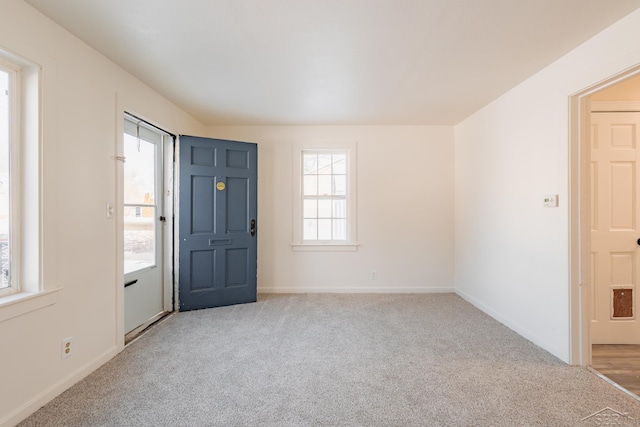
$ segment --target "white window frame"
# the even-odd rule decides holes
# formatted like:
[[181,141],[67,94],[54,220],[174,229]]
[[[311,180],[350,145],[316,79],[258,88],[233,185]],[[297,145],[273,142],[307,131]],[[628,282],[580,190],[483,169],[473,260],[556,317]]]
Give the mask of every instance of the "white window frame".
[[[356,168],[357,162],[357,146],[356,142],[336,143],[326,143],[298,143],[294,145],[293,162],[293,237],[292,250],[297,251],[356,251],[358,246],[357,239],[357,205],[356,182],[357,172]],[[303,239],[303,200],[302,189],[303,181],[302,156],[305,151],[320,152],[345,152],[347,156],[346,174],[347,178],[347,194],[345,198],[347,206],[347,240],[308,241]]]
[[[47,68],[49,77],[55,75],[55,66],[52,60],[30,46],[18,43],[14,46],[17,52],[26,52],[26,57],[0,46],[0,61],[3,67],[15,71],[15,103],[12,117],[11,164],[12,169],[10,180],[12,202],[11,237],[12,241],[11,254],[11,273],[12,285],[11,290],[4,289],[0,296],[0,322],[49,306],[57,302],[57,294],[61,289],[52,281],[44,282],[44,268],[43,225],[46,221],[44,217],[43,173],[42,116],[43,68]],[[46,89],[48,104],[52,109],[55,104],[55,91]],[[49,147],[46,152],[54,153],[55,140],[49,138]],[[49,262],[50,267],[48,276],[55,277],[55,263]],[[48,238],[47,247],[55,248],[55,238]],[[36,58],[36,62],[28,58]]]
[[164,150],[166,139],[170,134],[132,115],[125,112],[124,123],[124,133],[147,143],[153,144],[155,160],[155,189],[154,202],[146,204],[142,203],[131,203],[123,202],[123,213],[125,208],[137,207],[142,209],[147,208],[151,208],[155,211],[153,216],[156,227],[154,230],[154,247],[155,253],[153,265],[149,265],[141,268],[130,271],[125,271],[125,280],[128,275],[135,274],[155,268],[163,263],[163,228],[159,222],[158,217],[165,216],[164,209],[163,187],[164,185],[164,172],[163,168]]
[[8,146],[9,152],[9,188],[10,210],[9,245],[9,287],[0,288],[0,298],[20,292],[21,287],[20,272],[20,218],[20,158],[21,152],[19,143],[20,139],[19,131],[20,115],[20,67],[0,55],[0,71],[7,73],[9,77],[9,117],[8,130],[9,142]]

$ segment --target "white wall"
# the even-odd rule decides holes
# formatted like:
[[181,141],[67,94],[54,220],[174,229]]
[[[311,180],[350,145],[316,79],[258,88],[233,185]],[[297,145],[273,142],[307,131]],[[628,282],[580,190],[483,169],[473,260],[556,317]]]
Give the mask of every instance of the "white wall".
[[[259,143],[259,248],[258,287],[260,292],[428,292],[453,291],[453,128],[420,126],[282,126],[258,127],[208,127],[208,137],[239,140]],[[293,145],[297,142],[357,142],[357,232],[359,247],[356,252],[294,252],[291,247],[292,241]],[[378,280],[370,280],[371,271],[377,271]]]
[[[569,96],[640,62],[640,10],[625,18],[549,66],[456,126],[455,133],[455,282],[458,293],[481,308],[564,361],[570,360],[569,295],[569,219],[568,202],[570,194],[569,163]],[[559,194],[559,208],[543,208],[544,194]]]
[[[44,280],[48,287],[62,287],[54,305],[0,322],[0,425],[14,424],[115,354],[122,339],[116,331],[122,312],[118,304],[119,287],[123,286],[116,273],[116,221],[105,219],[105,203],[116,201],[116,163],[111,157],[115,155],[117,122],[123,119],[117,112],[117,104],[149,119],[168,130],[177,133],[205,134],[205,127],[20,0],[0,0],[0,47],[35,60],[44,60],[43,81],[44,109],[43,113],[44,249]],[[74,336],[74,355],[61,361],[61,339]]]

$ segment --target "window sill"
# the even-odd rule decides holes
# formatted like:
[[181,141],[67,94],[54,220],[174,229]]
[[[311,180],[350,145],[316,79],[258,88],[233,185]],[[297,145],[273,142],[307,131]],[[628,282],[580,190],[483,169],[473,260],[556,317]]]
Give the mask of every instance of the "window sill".
[[58,288],[56,289],[38,292],[23,292],[14,294],[0,298],[0,322],[52,305],[57,302],[57,293],[63,288]]
[[324,244],[318,243],[320,244],[292,244],[292,250],[298,252],[353,252],[357,251],[359,244],[338,244],[330,243]]

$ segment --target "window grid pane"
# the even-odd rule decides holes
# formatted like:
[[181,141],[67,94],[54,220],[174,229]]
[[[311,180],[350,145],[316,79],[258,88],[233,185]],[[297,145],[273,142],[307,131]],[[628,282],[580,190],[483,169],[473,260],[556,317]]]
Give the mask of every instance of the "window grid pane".
[[342,219],[346,219],[347,217],[346,199],[334,199],[332,200],[333,204],[333,210],[332,217],[335,218]]
[[333,172],[331,172],[335,175],[346,175],[346,155],[344,154],[334,154],[332,163],[333,165]]
[[346,240],[347,236],[347,232],[346,219],[334,219],[333,222],[333,240]]
[[328,196],[332,195],[332,175],[319,175],[317,179],[318,187],[317,194],[323,196]]
[[318,203],[317,199],[304,199],[303,204],[304,204],[303,209],[303,218],[317,218],[318,216]]
[[333,195],[339,195],[343,196],[346,195],[347,191],[346,186],[346,175],[333,175],[333,191]]
[[317,223],[317,219],[305,219],[303,227],[303,240],[318,240],[318,233],[317,231],[318,227]]
[[303,186],[303,194],[306,196],[310,196],[317,195],[318,193],[317,182],[318,178],[317,175],[308,175],[304,177]]
[[325,241],[332,240],[332,219],[318,219],[318,240]]
[[318,172],[319,175],[332,175],[332,154],[317,154]]
[[315,175],[317,174],[317,155],[307,154],[306,153],[303,157],[303,174],[306,175],[308,174]]
[[330,199],[322,199],[318,200],[318,218],[332,218],[332,204]]

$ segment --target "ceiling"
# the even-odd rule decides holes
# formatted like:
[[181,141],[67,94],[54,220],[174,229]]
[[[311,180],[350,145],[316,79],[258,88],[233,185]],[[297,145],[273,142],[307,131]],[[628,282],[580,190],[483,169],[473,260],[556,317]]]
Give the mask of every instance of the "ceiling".
[[556,59],[640,6],[640,0],[179,0],[26,0],[26,1],[207,125],[332,124],[368,125],[391,124],[454,125]]

